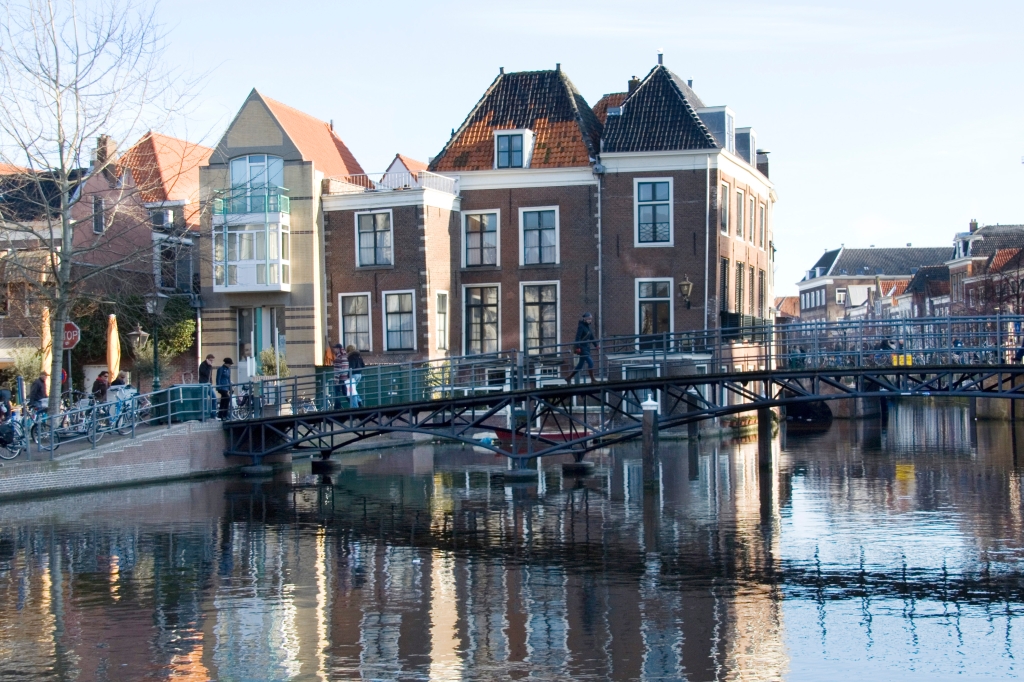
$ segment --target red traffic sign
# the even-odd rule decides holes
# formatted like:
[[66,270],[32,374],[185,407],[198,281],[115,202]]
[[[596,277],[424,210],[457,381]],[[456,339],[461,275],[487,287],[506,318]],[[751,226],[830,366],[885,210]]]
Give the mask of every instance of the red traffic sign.
[[78,344],[81,338],[81,331],[79,326],[75,322],[69,321],[65,323],[63,334],[63,350],[71,350]]

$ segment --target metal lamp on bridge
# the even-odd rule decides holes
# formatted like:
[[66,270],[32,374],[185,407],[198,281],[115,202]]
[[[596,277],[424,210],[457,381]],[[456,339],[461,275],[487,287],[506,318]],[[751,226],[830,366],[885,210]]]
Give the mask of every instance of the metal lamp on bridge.
[[158,319],[164,312],[169,296],[157,292],[146,294],[146,309],[152,319],[153,337],[153,373],[152,392],[160,391],[159,353],[158,342]]
[[692,292],[693,283],[689,279],[688,275],[684,275],[683,281],[679,282],[678,287],[679,295],[685,300],[687,309],[691,308],[690,296]]

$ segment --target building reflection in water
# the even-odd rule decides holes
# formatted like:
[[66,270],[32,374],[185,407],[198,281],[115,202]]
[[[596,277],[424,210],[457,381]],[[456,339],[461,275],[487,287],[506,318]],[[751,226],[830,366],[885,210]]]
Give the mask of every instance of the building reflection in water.
[[1012,626],[1021,608],[1021,488],[1008,424],[985,425],[972,448],[966,408],[897,405],[886,422],[837,422],[826,433],[789,432],[772,470],[758,469],[756,442],[663,442],[657,495],[644,492],[639,449],[628,445],[598,455],[599,473],[585,479],[563,478],[556,463],[545,463],[539,483],[505,485],[500,459],[470,449],[421,447],[348,457],[346,468],[326,480],[301,467],[266,481],[217,479],[0,505],[0,657],[9,676],[36,679],[131,679],[153,676],[181,679],[602,679],[773,680],[788,676],[826,678],[843,669],[864,676],[934,677],[979,666],[997,676],[1012,674],[1021,643]]

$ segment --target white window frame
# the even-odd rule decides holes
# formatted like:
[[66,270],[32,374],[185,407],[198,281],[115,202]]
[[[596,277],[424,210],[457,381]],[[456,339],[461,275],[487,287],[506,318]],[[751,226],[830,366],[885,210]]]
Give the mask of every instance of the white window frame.
[[[721,182],[719,189],[719,198],[718,202],[719,216],[719,230],[721,234],[727,236],[731,234],[731,227],[730,223],[733,216],[730,208],[730,204],[733,199],[731,185],[725,182]],[[724,212],[724,229],[722,229],[722,220]]]
[[845,305],[846,303],[848,292],[846,288],[835,288],[835,300],[837,305]]
[[[635,334],[639,336],[641,323],[639,287],[641,283],[654,282],[669,282],[669,288],[670,324],[669,334],[674,333],[675,325],[674,313],[675,311],[675,286],[674,277],[648,277],[644,278],[635,278],[634,283],[634,324]],[[663,299],[643,299],[646,300],[665,300]]]
[[467,356],[466,341],[466,330],[468,326],[468,318],[466,312],[467,302],[466,289],[470,288],[497,287],[498,310],[497,319],[498,326],[497,333],[497,352],[502,351],[502,287],[500,282],[489,282],[485,283],[463,283],[461,293],[461,319],[462,321],[460,333],[461,337],[461,356]]
[[[634,248],[669,248],[674,246],[674,177],[635,177],[633,185],[634,231]],[[639,242],[639,200],[638,187],[640,183],[652,183],[655,182],[667,182],[669,186],[669,240],[665,242]]]
[[[372,304],[373,294],[368,290],[363,292],[343,292],[338,294],[337,308],[338,312],[337,316],[338,324],[338,342],[345,346],[349,345],[344,338],[344,324],[343,307],[342,302],[344,297],[365,296],[368,304],[367,314],[368,318],[369,348],[369,352],[373,352],[372,313]],[[363,350],[358,348],[358,344],[351,344],[357,346],[357,350]]]
[[742,241],[746,240],[746,204],[747,192],[737,186],[734,192],[734,198],[738,200],[736,203],[741,212],[741,215],[736,215],[736,238]]
[[387,312],[386,299],[388,295],[405,294],[410,294],[412,298],[413,345],[412,349],[394,349],[395,352],[414,352],[418,350],[417,306],[416,298],[417,294],[416,289],[405,289],[401,290],[389,290],[381,292],[382,300],[382,317],[383,349],[385,352],[392,351],[388,344],[387,325]]
[[521,281],[519,288],[519,307],[520,347],[524,352],[526,351],[525,340],[525,306],[524,287],[529,286],[556,285],[556,345],[561,344],[562,318],[562,306],[560,280],[540,280],[538,281]]
[[753,193],[749,193],[748,196],[748,206],[750,217],[750,231],[748,240],[752,245],[756,245],[757,229],[757,215],[756,211],[758,203]]
[[758,246],[761,250],[765,250],[766,246],[767,220],[767,206],[763,203],[759,202],[758,207],[759,211],[758,216],[760,224],[759,228],[760,230]]
[[[560,210],[558,205],[552,206],[532,206],[519,208],[519,245],[518,249],[519,253],[519,265],[522,267],[540,267],[561,264],[560,251]],[[525,258],[524,219],[524,213],[528,212],[551,211],[552,209],[555,214],[555,259],[554,263],[537,263],[525,264]]]
[[[501,235],[502,231],[501,214],[501,209],[483,209],[479,210],[473,210],[464,212],[462,216],[461,262],[461,267],[473,270],[491,268],[500,268],[501,264]],[[495,266],[468,266],[467,261],[467,247],[468,249],[467,226],[469,216],[484,215],[485,214],[495,214],[497,217],[497,239],[496,262]]]
[[[502,129],[493,131],[493,169],[498,170],[505,171],[527,169],[531,168],[532,157],[534,146],[534,134],[532,130],[528,129]],[[520,168],[514,166],[499,168],[498,163],[498,137],[518,134],[523,136],[523,164]]]
[[[393,268],[397,259],[397,250],[394,232],[395,226],[392,208],[382,209],[360,211],[354,212],[354,253],[355,267],[360,269],[369,268]],[[382,214],[386,212],[389,216],[389,221],[392,247],[392,262],[385,265],[377,264],[361,265],[360,260],[359,231],[359,216],[364,215]]]
[[[451,297],[449,291],[445,290],[436,290],[434,297],[435,304],[434,309],[435,327],[434,331],[435,337],[435,350],[449,350],[450,342],[451,320]],[[443,340],[444,346],[441,346],[442,339],[439,322],[440,314],[439,307],[437,304],[439,296],[443,294],[446,299],[446,310],[445,314],[446,322],[445,326],[447,334]]]

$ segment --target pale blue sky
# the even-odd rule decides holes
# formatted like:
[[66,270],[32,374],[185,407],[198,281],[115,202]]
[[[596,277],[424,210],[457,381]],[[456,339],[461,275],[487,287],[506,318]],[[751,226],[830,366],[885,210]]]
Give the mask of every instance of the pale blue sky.
[[737,113],[737,126],[754,126],[760,146],[771,149],[771,175],[780,196],[775,215],[778,293],[794,293],[796,281],[826,247],[855,246],[947,245],[972,217],[984,223],[1022,223],[1024,65],[1024,2],[885,2],[874,0],[853,3],[675,2],[383,2],[379,3],[176,0],[161,7],[172,40],[168,58],[211,73],[187,133],[195,141],[215,142],[251,88],[325,120],[330,120],[367,171],[382,171],[396,151],[424,160],[437,153],[502,66],[508,71],[552,68],[557,61],[592,105],[605,93],[624,90],[629,76],[646,74],[662,47],[667,67],[690,79],[708,105],[730,105]]

